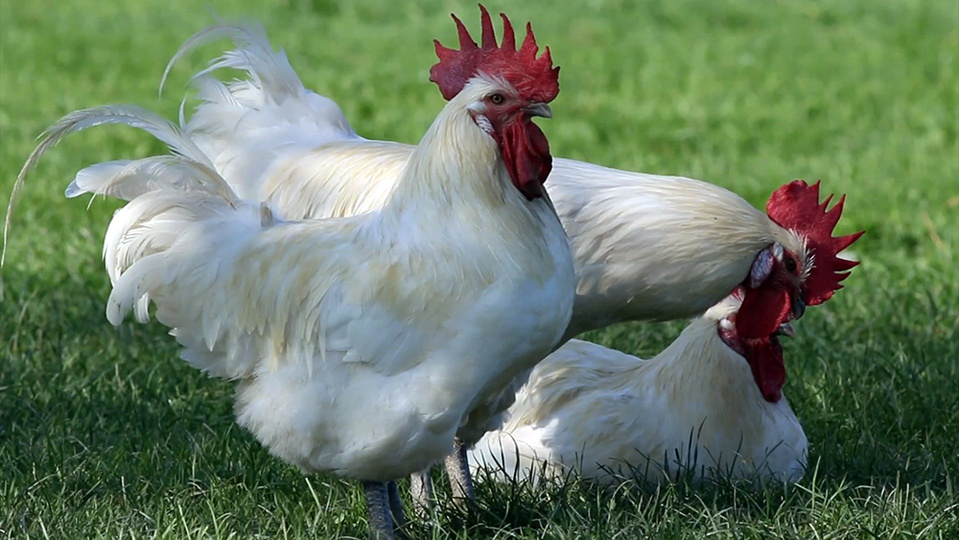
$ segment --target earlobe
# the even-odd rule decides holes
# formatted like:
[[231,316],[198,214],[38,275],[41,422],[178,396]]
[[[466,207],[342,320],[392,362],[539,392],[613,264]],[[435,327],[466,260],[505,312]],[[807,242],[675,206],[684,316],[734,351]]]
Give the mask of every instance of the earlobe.
[[475,123],[485,132],[488,134],[493,135],[495,130],[491,122],[484,114],[478,114],[474,116]]
[[756,289],[760,287],[770,275],[774,261],[773,247],[779,244],[774,245],[766,248],[758,253],[750,269],[749,278],[749,285],[751,289]]

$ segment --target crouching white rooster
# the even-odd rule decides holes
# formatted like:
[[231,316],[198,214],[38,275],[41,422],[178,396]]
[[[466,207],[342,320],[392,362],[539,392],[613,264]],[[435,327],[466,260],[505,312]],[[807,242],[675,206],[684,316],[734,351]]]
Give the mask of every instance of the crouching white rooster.
[[171,329],[188,363],[214,376],[237,381],[235,418],[275,455],[307,472],[324,471],[365,482],[374,535],[393,537],[386,482],[430,465],[448,454],[451,441],[470,411],[553,350],[568,323],[573,303],[574,276],[568,239],[542,187],[551,167],[548,142],[531,117],[551,115],[548,104],[558,93],[558,68],[553,68],[548,50],[538,58],[535,40],[530,30],[518,52],[510,31],[501,46],[446,51],[430,72],[449,100],[406,163],[388,199],[376,212],[349,218],[298,222],[282,220],[283,209],[236,195],[228,175],[193,140],[151,113],[131,107],[105,107],[71,113],[51,128],[26,164],[17,185],[45,151],[69,133],[105,123],[121,123],[145,129],[170,146],[174,155],[98,164],[81,171],[67,190],[68,197],[91,192],[130,201],[112,219],[104,241],[104,256],[113,287],[107,307],[108,320],[117,326],[131,309],[144,322],[152,300],[158,320]]
[[592,481],[608,484],[635,478],[654,483],[680,479],[768,477],[783,481],[798,481],[805,472],[808,443],[801,426],[785,398],[772,402],[765,399],[749,368],[772,358],[783,360],[776,334],[792,332],[788,322],[764,339],[743,339],[736,330],[736,316],[740,311],[744,290],[740,289],[692,322],[670,346],[648,361],[586,341],[571,340],[536,366],[509,411],[503,429],[487,433],[469,453],[469,463],[475,475],[482,468],[495,479],[509,481],[575,474]]

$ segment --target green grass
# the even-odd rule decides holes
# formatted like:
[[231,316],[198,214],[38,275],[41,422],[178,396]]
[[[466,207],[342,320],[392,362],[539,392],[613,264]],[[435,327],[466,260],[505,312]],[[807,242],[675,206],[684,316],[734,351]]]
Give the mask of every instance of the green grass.
[[[959,532],[959,335],[959,6],[950,0],[756,1],[607,1],[526,2],[508,9],[516,21],[531,20],[563,69],[554,120],[543,124],[556,154],[625,168],[706,178],[736,191],[759,207],[774,188],[792,178],[823,179],[825,190],[849,194],[840,232],[869,231],[854,248],[863,263],[832,302],[809,311],[786,350],[789,376],[785,391],[810,437],[812,470],[796,487],[675,486],[652,492],[624,489],[611,493],[577,483],[540,491],[482,483],[480,508],[471,516],[443,510],[435,537],[562,538],[705,537],[955,537]],[[343,481],[319,476],[308,479],[273,458],[231,421],[231,385],[201,376],[176,359],[174,344],[158,324],[109,326],[103,314],[109,285],[99,257],[100,241],[115,203],[64,200],[63,188],[81,166],[108,159],[145,156],[162,150],[144,134],[112,127],[75,136],[50,153],[26,184],[13,224],[0,322],[0,536],[217,538],[365,536],[365,514],[360,490]],[[155,89],[165,63],[184,39],[213,20],[208,10],[183,0],[28,2],[0,1],[0,201],[4,205],[17,172],[41,130],[71,109],[127,101],[174,115],[187,78],[215,47],[176,68],[166,96],[158,103]],[[336,99],[363,135],[415,143],[442,104],[426,73],[434,61],[430,37],[453,40],[452,9],[476,28],[474,2],[421,2],[418,7],[390,2],[208,1],[222,16],[244,15],[264,22],[275,45],[284,47],[307,86]],[[641,356],[654,353],[677,334],[681,324],[619,326],[590,337]]]

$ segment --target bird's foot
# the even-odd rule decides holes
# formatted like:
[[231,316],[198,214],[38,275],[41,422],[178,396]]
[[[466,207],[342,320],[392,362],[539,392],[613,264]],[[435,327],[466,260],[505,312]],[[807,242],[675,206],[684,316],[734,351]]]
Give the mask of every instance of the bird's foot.
[[371,540],[394,540],[393,522],[390,505],[387,483],[377,482],[363,482],[369,514],[369,534]]
[[454,439],[453,453],[445,459],[445,466],[450,482],[453,502],[459,506],[462,507],[475,501],[475,491],[470,473],[466,446],[458,439]]
[[413,513],[422,521],[427,521],[431,518],[431,514],[433,509],[434,499],[430,472],[430,468],[411,474],[411,493],[413,501]]

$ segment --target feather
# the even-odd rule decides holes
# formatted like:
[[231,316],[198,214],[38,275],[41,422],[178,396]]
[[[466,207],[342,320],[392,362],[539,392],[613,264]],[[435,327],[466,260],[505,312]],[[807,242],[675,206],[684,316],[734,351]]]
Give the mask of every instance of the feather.
[[[195,161],[200,165],[208,168],[210,181],[214,183],[219,191],[230,200],[237,199],[229,185],[213,171],[212,163],[206,157],[189,139],[183,137],[175,126],[151,112],[134,106],[126,105],[112,105],[76,111],[65,116],[41,135],[39,144],[27,159],[16,179],[7,208],[3,234],[3,248],[0,252],[0,270],[5,263],[9,230],[12,221],[13,209],[27,173],[33,168],[47,151],[54,146],[64,137],[72,133],[104,124],[123,124],[145,130],[168,146],[174,154]],[[0,278],[0,298],[2,298],[3,285]]]
[[[229,180],[234,189],[241,197],[259,199],[265,173],[287,156],[332,141],[358,139],[336,102],[305,89],[282,50],[274,52],[261,27],[253,23],[223,24],[201,31],[189,39],[178,51],[166,68],[161,85],[161,91],[172,68],[179,59],[201,45],[223,38],[232,39],[235,48],[214,59],[207,67],[191,77],[190,82],[201,102],[189,119],[182,113],[180,123],[184,132],[209,156],[218,172]],[[227,84],[213,77],[222,67],[245,71],[248,77]]]
[[178,50],[165,68],[158,91],[161,96],[168,75],[178,60],[195,49],[219,39],[228,38],[232,40],[237,50],[228,52],[212,62],[210,66],[193,76],[192,80],[200,79],[212,72],[222,68],[231,68],[244,71],[252,78],[255,85],[261,87],[267,94],[277,98],[284,96],[295,97],[305,90],[283,51],[274,52],[262,27],[254,23],[233,23],[209,27],[197,33],[186,41]]

